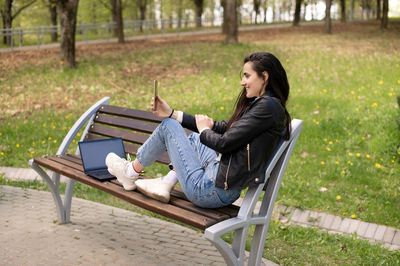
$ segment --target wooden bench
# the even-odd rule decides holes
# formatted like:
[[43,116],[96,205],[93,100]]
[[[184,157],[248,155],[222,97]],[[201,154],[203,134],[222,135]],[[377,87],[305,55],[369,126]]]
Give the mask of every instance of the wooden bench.
[[[167,204],[147,197],[137,191],[127,191],[115,180],[100,182],[86,175],[83,171],[82,162],[79,156],[79,149],[73,154],[67,154],[68,147],[81,129],[87,124],[80,140],[89,140],[116,137],[122,137],[124,141],[124,146],[127,153],[135,155],[138,149],[145,141],[162,120],[150,112],[114,106],[109,105],[110,97],[105,97],[90,108],[80,117],[70,130],[60,146],[56,155],[31,159],[28,164],[42,177],[49,187],[56,205],[60,223],[69,223],[72,197],[75,180],[104,191],[140,207],[164,216],[203,230],[205,238],[209,240],[218,248],[228,265],[244,265],[245,247],[249,226],[256,225],[249,260],[249,265],[257,265],[261,264],[262,254],[270,218],[282,178],[296,141],[302,128],[302,121],[296,119],[292,121],[292,135],[290,141],[282,141],[274,156],[270,161],[266,174],[269,178],[266,183],[248,190],[240,207],[233,205],[216,209],[205,209],[197,207],[187,200],[184,194],[180,189],[176,188],[171,192],[171,201]],[[69,178],[63,200],[59,192],[60,174]],[[221,239],[221,235],[234,231],[234,239],[231,246]],[[254,213],[256,204],[264,188],[260,212]],[[170,161],[166,152],[157,161],[167,165]],[[52,171],[51,178],[41,167],[47,168]]]

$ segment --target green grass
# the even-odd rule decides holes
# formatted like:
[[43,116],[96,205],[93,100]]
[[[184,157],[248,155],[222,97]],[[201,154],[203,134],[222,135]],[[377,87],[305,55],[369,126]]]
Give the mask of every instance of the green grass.
[[[355,235],[350,236],[332,235],[314,228],[306,228],[281,224],[276,221],[272,221],[270,225],[264,250],[263,257],[282,265],[298,264],[305,265],[399,265],[400,261],[400,251],[391,251],[376,244],[370,243],[365,240],[357,239]],[[140,213],[146,215],[163,219],[172,222],[176,222],[148,211],[144,210],[117,198],[109,194],[77,182],[74,189],[74,196],[85,199]],[[14,186],[28,189],[44,190],[48,191],[47,186],[43,182],[35,181],[13,181],[0,176],[0,185]],[[223,239],[231,243],[233,238],[233,234],[226,234]],[[61,193],[65,193],[65,184],[61,184],[60,189]],[[249,250],[251,241],[251,236],[245,248]],[[251,227],[250,236],[254,234]]]
[[[216,119],[227,119],[232,111],[232,105],[240,90],[239,74],[244,56],[255,51],[269,51],[277,55],[286,69],[291,87],[289,110],[292,117],[304,120],[304,127],[288,167],[278,198],[279,203],[296,207],[327,212],[333,214],[400,228],[400,182],[399,177],[400,137],[396,119],[400,116],[395,96],[400,94],[400,38],[397,32],[399,24],[392,23],[392,30],[381,33],[376,22],[334,27],[332,36],[321,34],[318,27],[305,27],[279,33],[272,30],[241,34],[241,44],[227,46],[217,41],[207,42],[185,42],[152,46],[156,42],[137,48],[132,44],[117,46],[113,49],[83,48],[77,50],[79,66],[77,70],[64,70],[58,63],[58,55],[52,55],[36,61],[30,61],[0,73],[1,100],[0,107],[4,111],[0,121],[0,166],[26,167],[29,158],[55,153],[68,129],[84,110],[103,96],[112,96],[111,104],[148,110],[152,80],[160,79],[160,94],[172,107],[191,113],[205,113]],[[166,173],[166,168],[155,166],[148,174]],[[324,193],[320,188],[328,188]]]

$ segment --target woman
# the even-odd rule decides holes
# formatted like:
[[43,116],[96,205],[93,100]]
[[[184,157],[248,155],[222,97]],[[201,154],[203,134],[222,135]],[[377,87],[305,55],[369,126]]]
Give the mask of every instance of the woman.
[[[228,121],[216,121],[204,115],[191,115],[171,109],[165,101],[158,96],[152,100],[151,106],[152,110],[156,99],[158,108],[152,112],[159,117],[165,118],[149,138],[138,150],[136,159],[131,163],[111,153],[106,157],[106,163],[111,174],[115,175],[127,190],[137,189],[148,196],[168,203],[170,196],[170,192],[176,183],[179,182],[187,198],[196,205],[206,208],[216,208],[231,204],[239,197],[242,189],[264,182],[267,163],[281,138],[290,139],[290,116],[286,109],[286,103],[289,93],[289,86],[285,70],[277,58],[269,53],[254,53],[244,59],[242,84],[243,88],[237,100],[235,111]],[[174,169],[164,177],[155,179],[138,179],[139,174],[144,168],[152,163],[167,150]],[[187,137],[183,127],[199,133],[193,133]]]

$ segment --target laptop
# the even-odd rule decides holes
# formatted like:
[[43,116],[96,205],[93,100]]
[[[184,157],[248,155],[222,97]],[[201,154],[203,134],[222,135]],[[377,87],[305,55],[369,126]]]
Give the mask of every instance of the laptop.
[[105,160],[108,153],[113,152],[122,158],[126,158],[126,156],[123,144],[122,138],[111,138],[109,139],[94,140],[86,141],[82,141],[78,143],[81,157],[85,174],[86,174],[98,180],[104,181],[116,178],[108,172]]

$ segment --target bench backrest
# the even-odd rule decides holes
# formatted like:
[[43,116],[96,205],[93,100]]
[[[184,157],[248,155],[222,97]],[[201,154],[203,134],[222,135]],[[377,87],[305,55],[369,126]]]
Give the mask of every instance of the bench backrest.
[[[94,117],[93,122],[89,127],[87,135],[85,136],[85,140],[90,140],[117,137],[121,137],[123,140],[126,152],[133,155],[136,155],[138,148],[147,140],[150,135],[162,120],[162,119],[154,115],[150,112],[108,105],[102,105],[98,110]],[[158,162],[166,164],[170,162],[167,152],[157,159]]]
[[294,119],[291,122],[291,135],[289,140],[280,142],[273,156],[270,160],[265,174],[266,178],[265,183],[255,187],[249,188],[243,201],[238,216],[246,218],[252,216],[254,212],[256,204],[263,190],[265,190],[265,192],[258,215],[263,216],[267,215],[269,220],[281,182],[294,147],[302,129],[302,120]]

